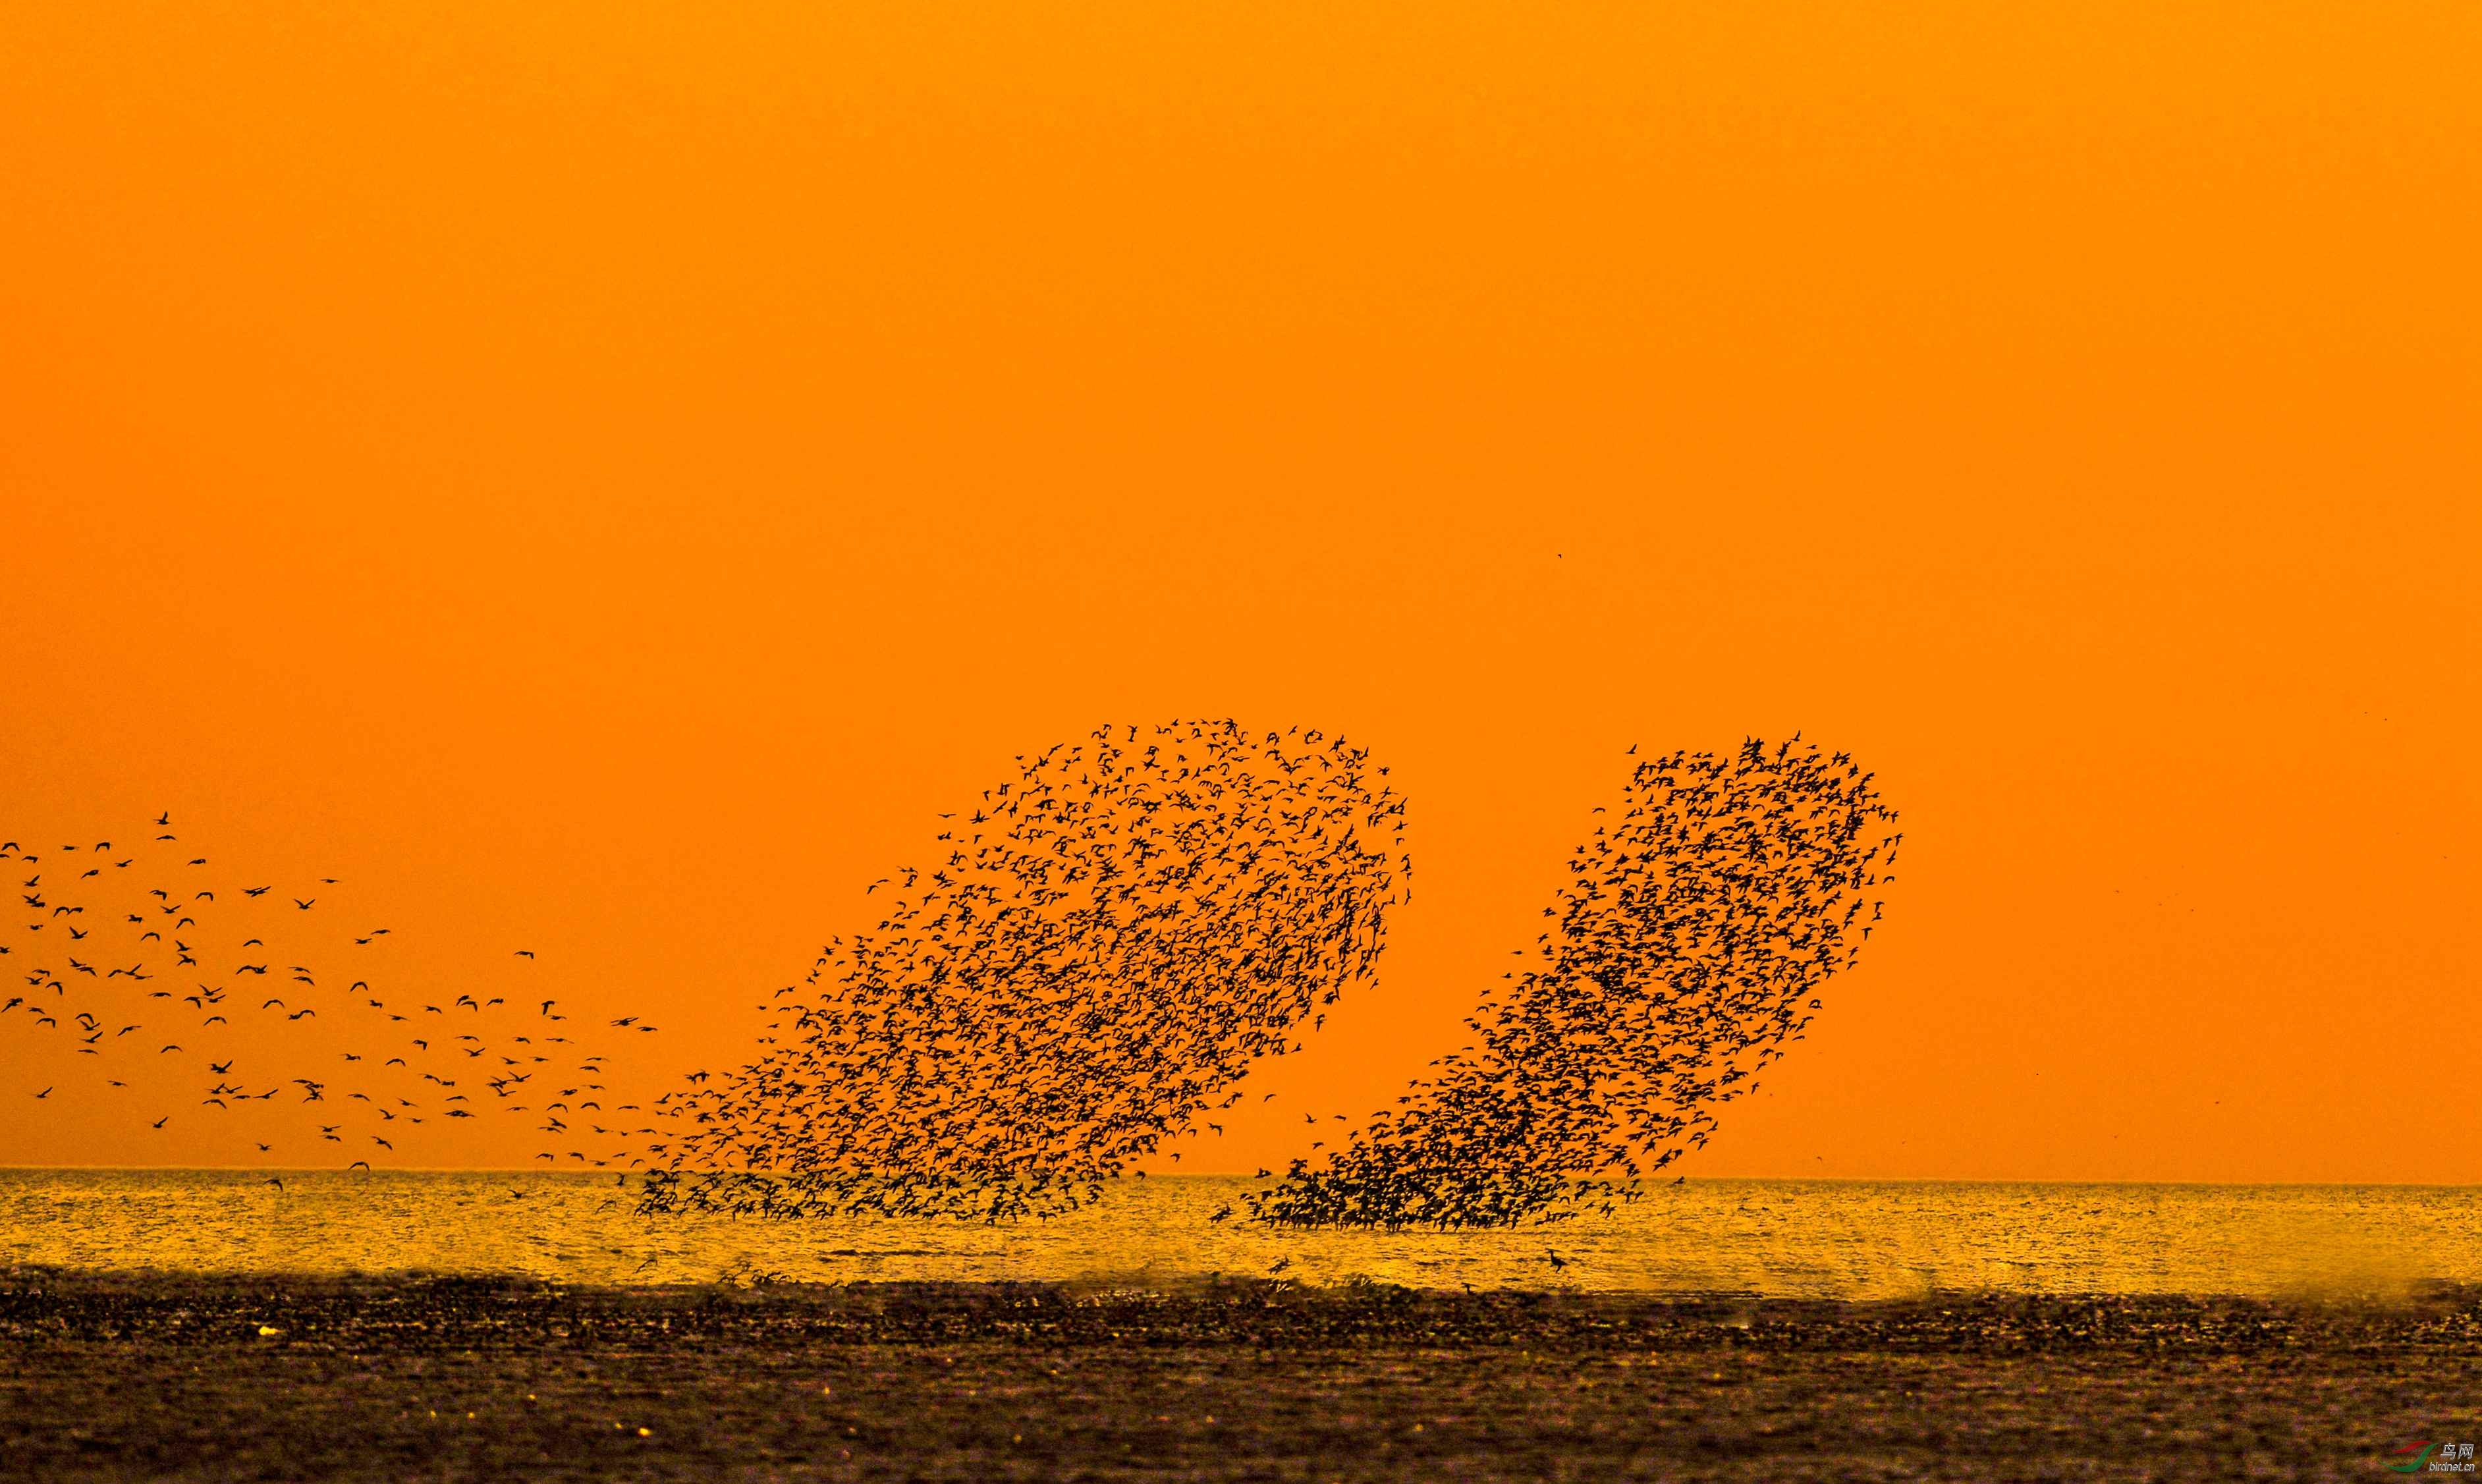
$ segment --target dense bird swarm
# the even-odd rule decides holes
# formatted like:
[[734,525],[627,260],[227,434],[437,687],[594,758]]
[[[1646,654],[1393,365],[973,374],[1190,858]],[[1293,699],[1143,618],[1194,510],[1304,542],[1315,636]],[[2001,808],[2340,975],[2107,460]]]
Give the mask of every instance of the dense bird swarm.
[[1298,1049],[1291,1032],[1372,970],[1390,909],[1405,899],[1404,808],[1364,751],[1313,729],[1252,734],[1229,721],[1102,729],[1032,757],[937,837],[941,859],[875,887],[889,904],[874,931],[831,942],[803,985],[777,992],[781,1013],[752,1065],[669,1097],[678,1134],[651,1146],[660,1169],[645,1189],[648,1209],[719,1208],[784,1215],[848,1211],[1006,1217],[1069,1210],[1096,1197],[1103,1183],[1241,1096],[1229,1090],[1258,1057]]
[[1881,908],[1871,897],[1901,838],[1888,831],[1895,817],[1850,757],[1786,742],[1771,752],[1753,739],[1733,756],[1680,753],[1638,764],[1620,801],[1573,855],[1545,933],[1468,1023],[1477,1036],[1320,1165],[1297,1158],[1282,1180],[1251,1198],[1257,1218],[1287,1225],[1496,1226],[1563,1215],[1634,1195],[1634,1181],[1706,1142],[1719,1105],[1756,1089],[1756,1074],[1804,1036],[1824,980],[1852,965]]
[[[211,1118],[277,1160],[330,1144],[339,1161],[451,1156],[439,1138],[485,1112],[539,1118],[543,1158],[647,1171],[643,1207],[791,1216],[858,1212],[1003,1219],[1069,1211],[1224,1107],[1257,1058],[1290,1052],[1347,989],[1370,976],[1409,880],[1404,806],[1365,750],[1313,730],[1251,733],[1229,721],[1104,729],[1034,756],[937,835],[938,859],[870,887],[884,913],[872,930],[830,942],[803,984],[777,990],[754,1060],[640,1107],[607,1103],[603,1059],[562,1031],[559,999],[405,982],[381,926],[316,941],[336,886],[217,888],[162,817],[144,845],[0,846],[23,909],[0,951],[24,986],[0,1004],[59,1067],[31,1097],[41,1113],[92,1115],[101,1099],[160,1131],[174,1118]],[[1878,917],[1896,817],[1851,758],[1795,742],[1643,760],[1572,859],[1543,933],[1468,1022],[1476,1038],[1318,1162],[1304,1157],[1247,1198],[1252,1216],[1280,1226],[1503,1226],[1608,1207],[1713,1132],[1717,1112],[1805,1033],[1825,980],[1852,965]]]

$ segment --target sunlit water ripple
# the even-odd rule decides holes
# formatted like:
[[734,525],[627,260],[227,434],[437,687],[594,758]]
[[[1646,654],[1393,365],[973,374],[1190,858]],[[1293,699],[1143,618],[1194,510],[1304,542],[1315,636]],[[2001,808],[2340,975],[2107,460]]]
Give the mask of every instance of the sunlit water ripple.
[[0,1170],[0,1260],[19,1265],[209,1272],[513,1274],[570,1284],[912,1281],[1052,1281],[1171,1285],[1208,1275],[1282,1276],[1319,1285],[1365,1279],[1420,1287],[1523,1287],[1866,1298],[1960,1287],[2047,1293],[2387,1293],[2430,1281],[2482,1283],[2482,1190],[2468,1187],[2124,1185],[1705,1180],[1659,1187],[1617,1215],[1508,1232],[1282,1232],[1208,1219],[1246,1186],[1242,1180],[1201,1176],[1126,1181],[1095,1209],[1051,1221],[997,1226],[891,1219],[793,1222],[635,1214],[635,1194],[594,1177],[525,1174],[284,1172],[280,1192],[259,1172]]

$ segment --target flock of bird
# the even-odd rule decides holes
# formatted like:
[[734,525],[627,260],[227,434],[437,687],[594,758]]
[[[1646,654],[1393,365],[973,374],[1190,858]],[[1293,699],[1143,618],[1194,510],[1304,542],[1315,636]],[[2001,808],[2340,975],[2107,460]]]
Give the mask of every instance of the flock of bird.
[[[161,816],[140,843],[0,844],[20,906],[0,937],[0,1028],[17,1024],[60,1069],[32,1098],[80,1080],[159,1132],[175,1120],[210,1119],[274,1160],[301,1162],[260,1134],[301,1137],[349,1166],[389,1161],[413,1128],[425,1149],[487,1114],[536,1119],[544,1161],[645,1172],[641,1209],[796,1216],[857,1213],[1005,1219],[1064,1213],[1243,1100],[1236,1085],[1260,1057],[1297,1052],[1345,991],[1373,974],[1391,911],[1409,897],[1404,805],[1364,749],[1312,729],[1254,733],[1224,721],[1109,728],[1032,756],[937,835],[936,860],[871,884],[877,926],[828,943],[802,983],[775,990],[753,1060],[719,1076],[700,1070],[647,1106],[615,1101],[604,1054],[587,1050],[552,996],[392,987],[387,926],[344,932],[330,950],[288,945],[335,909],[333,879],[299,890],[220,887]],[[1505,1226],[1606,1210],[1714,1131],[1717,1107],[1746,1094],[1808,1026],[1825,980],[1854,964],[1901,837],[1868,773],[1798,739],[1642,760],[1573,857],[1542,934],[1466,1022],[1477,1038],[1314,1160],[1325,1140],[1243,1199],[1252,1219],[1280,1226]],[[652,1033],[641,1017],[620,1016],[597,1030]]]
[[1559,1220],[1637,1197],[1640,1181],[1708,1140],[1718,1105],[1756,1091],[1757,1074],[1805,1034],[1826,979],[1852,965],[1883,909],[1868,893],[1888,880],[1901,835],[1871,780],[1844,754],[1826,755],[1795,739],[1770,751],[1754,739],[1729,757],[1681,752],[1637,763],[1620,799],[1573,854],[1545,929],[1467,1022],[1477,1042],[1448,1056],[1319,1164],[1298,1157],[1279,1181],[1247,1197],[1254,1219],[1288,1226],[1472,1227]]
[[[0,918],[0,1031],[14,1027],[27,1042],[14,1059],[40,1070],[30,1099],[51,1109],[76,1103],[82,1117],[125,1116],[157,1134],[202,1122],[241,1163],[380,1167],[440,1152],[471,1119],[526,1117],[543,1137],[535,1158],[598,1168],[625,1162],[633,1106],[609,1100],[605,1053],[589,1050],[556,997],[531,1001],[515,983],[494,994],[480,984],[404,987],[391,927],[343,925],[339,885],[332,877],[300,888],[222,884],[208,859],[182,842],[168,812],[134,836],[60,844],[0,839],[0,867],[13,885],[16,910]],[[534,953],[521,948],[509,954],[510,976],[522,978]],[[611,1020],[610,1030],[652,1030],[635,1016]]]
[[1314,729],[1253,734],[1228,721],[1105,729],[1030,757],[937,835],[937,860],[871,886],[885,908],[874,930],[829,942],[802,984],[777,989],[768,1008],[778,1011],[752,1064],[658,1100],[668,1135],[650,1142],[644,1206],[788,1215],[857,1211],[1006,1218],[1076,1209],[1131,1166],[1241,1099],[1232,1088],[1257,1058],[1301,1048],[1295,1034],[1374,967],[1390,909],[1405,900],[1404,808],[1365,751]]
[[[831,942],[802,985],[779,989],[759,1057],[718,1080],[702,1071],[656,1110],[675,1130],[649,1146],[643,1207],[797,1216],[862,1211],[1002,1219],[1074,1210],[1128,1168],[1242,1099],[1232,1088],[1258,1056],[1297,1051],[1345,989],[1372,973],[1389,909],[1405,899],[1404,808],[1365,751],[1309,730],[1254,735],[1228,722],[1100,730],[1032,758],[945,833],[940,864],[876,884],[891,902],[875,932]],[[1714,1130],[1718,1106],[1756,1090],[1758,1073],[1804,1035],[1826,979],[1852,965],[1883,909],[1875,898],[1902,838],[1869,774],[1799,739],[1727,755],[1680,752],[1634,764],[1619,803],[1575,851],[1545,930],[1467,1023],[1478,1037],[1314,1164],[1307,1155],[1243,1198],[1251,1219],[1281,1226],[1506,1226],[1610,1209]]]

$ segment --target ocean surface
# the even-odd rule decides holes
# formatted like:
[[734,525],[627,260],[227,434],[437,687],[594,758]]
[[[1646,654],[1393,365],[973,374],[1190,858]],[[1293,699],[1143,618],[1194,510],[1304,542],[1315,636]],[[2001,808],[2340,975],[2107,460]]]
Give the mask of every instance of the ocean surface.
[[2051,1293],[2393,1294],[2432,1281],[2482,1283],[2482,1188],[1706,1180],[1661,1186],[1617,1215],[1508,1232],[1297,1232],[1209,1220],[1249,1183],[1211,1176],[1130,1180],[1086,1213],[1008,1227],[884,1219],[805,1223],[635,1214],[635,1191],[587,1175],[281,1172],[281,1189],[257,1171],[0,1170],[0,1263],[71,1268],[206,1272],[510,1274],[576,1285],[947,1280],[1174,1285],[1210,1275],[1282,1277],[1325,1285],[1363,1279],[1418,1287],[1528,1287],[1834,1298],[1888,1298],[1938,1288]]

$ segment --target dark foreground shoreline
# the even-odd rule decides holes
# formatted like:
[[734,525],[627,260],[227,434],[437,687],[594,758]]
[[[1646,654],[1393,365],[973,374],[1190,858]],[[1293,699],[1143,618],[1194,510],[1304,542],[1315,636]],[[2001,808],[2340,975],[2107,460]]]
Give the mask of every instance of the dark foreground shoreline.
[[2156,1297],[2077,1299],[1956,1294],[1888,1303],[1333,1288],[1228,1281],[1172,1291],[969,1284],[588,1290],[520,1281],[95,1275],[20,1269],[0,1274],[0,1478],[248,1479],[627,1478],[1391,1480],[1825,1477],[2073,1479],[2386,1476],[2383,1454],[2413,1439],[2482,1442],[2482,1290],[2434,1289],[2388,1304]]

